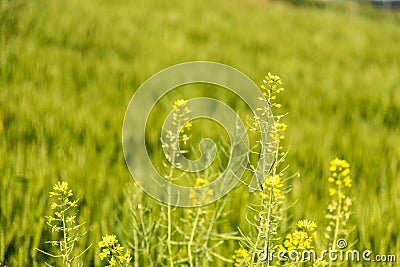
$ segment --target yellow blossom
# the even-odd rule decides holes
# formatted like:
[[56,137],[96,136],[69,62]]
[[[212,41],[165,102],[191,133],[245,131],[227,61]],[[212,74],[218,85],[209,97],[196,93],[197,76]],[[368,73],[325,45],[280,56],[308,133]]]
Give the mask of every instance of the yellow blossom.
[[235,253],[232,257],[234,261],[234,266],[236,267],[241,266],[245,266],[248,264],[244,264],[250,261],[250,256],[247,250],[241,248],[236,250],[235,249]]
[[300,229],[308,231],[313,231],[317,226],[315,222],[314,221],[310,221],[310,220],[305,219],[303,220],[298,221],[297,226]]
[[329,188],[329,195],[332,196],[336,194],[336,189],[332,188]]
[[209,181],[205,179],[201,178],[197,178],[195,182],[195,187],[201,187],[209,184]]
[[60,182],[56,183],[53,187],[53,190],[60,192],[66,192],[68,189],[68,182],[62,181],[64,182]]
[[76,216],[71,216],[69,217],[68,217],[66,221],[69,223],[75,223],[75,220]]
[[99,253],[99,257],[101,261],[102,260],[110,255],[110,251],[107,247],[106,249],[104,249]]
[[183,105],[187,103],[187,100],[181,99],[177,99],[179,100],[174,101],[173,108],[176,108]]
[[309,267],[325,267],[329,265],[329,263],[324,260],[322,261],[315,261],[312,266]]
[[117,266],[117,263],[129,263],[131,260],[130,252],[128,249],[125,254],[122,254],[125,249],[125,248],[120,245],[116,236],[114,235],[106,235],[101,239],[103,240],[98,243],[98,246],[102,249],[100,253],[99,254],[100,260],[104,260],[105,259],[107,260],[109,265],[107,266]]
[[351,187],[351,178],[348,176],[346,176],[343,181],[345,186],[350,187]]
[[[329,182],[336,186],[335,188],[332,187],[328,188],[329,194],[332,198],[332,202],[328,206],[328,212],[326,216],[330,221],[327,230],[326,237],[333,238],[332,234],[332,229],[341,229],[336,231],[340,231],[341,234],[344,234],[348,231],[344,228],[351,213],[349,209],[352,203],[350,198],[348,197],[349,189],[351,186],[350,170],[350,166],[348,161],[336,158],[331,161],[330,165],[331,177],[327,178]],[[336,241],[332,240],[333,244]]]
[[104,237],[103,235],[102,241],[100,241],[98,245],[100,248],[104,247],[108,247],[113,245],[117,243],[118,241],[115,235],[105,235]]

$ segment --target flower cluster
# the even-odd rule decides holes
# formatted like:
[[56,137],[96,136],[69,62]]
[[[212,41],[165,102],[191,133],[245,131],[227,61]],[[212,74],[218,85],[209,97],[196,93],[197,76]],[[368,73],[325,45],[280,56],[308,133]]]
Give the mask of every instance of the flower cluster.
[[[351,188],[351,179],[349,175],[350,173],[349,164],[346,160],[342,160],[338,158],[337,158],[333,160],[332,159],[330,169],[331,173],[331,177],[328,178],[328,181],[333,184],[340,188],[344,188],[342,186]],[[333,188],[329,188],[329,192],[331,196],[335,195],[339,191],[337,189]],[[343,191],[339,197],[343,198]]]
[[326,237],[328,238],[333,237],[329,234],[334,231],[334,237],[340,234],[347,235],[346,225],[351,213],[350,208],[352,205],[352,200],[349,196],[349,190],[352,185],[352,181],[349,175],[350,173],[350,166],[348,161],[336,158],[331,161],[330,167],[331,175],[328,180],[331,185],[328,190],[329,190],[329,194],[332,198],[332,202],[328,206],[328,212],[326,218],[330,220],[327,228],[327,232]]
[[[213,190],[208,188],[207,190],[196,191],[192,189],[191,189],[189,194],[189,198],[192,199],[193,205],[199,205],[202,203],[210,202],[211,200],[212,195],[213,197],[214,192]],[[209,183],[210,182],[206,179],[198,177],[195,181],[195,187],[198,188],[205,186],[207,186]]]
[[261,86],[260,85],[261,92],[264,97],[259,99],[266,102],[264,106],[257,108],[257,111],[261,112],[261,117],[257,116],[256,115],[254,119],[250,128],[250,131],[255,132],[259,132],[258,128],[261,128],[266,125],[268,120],[261,118],[264,116],[269,117],[272,115],[274,118],[274,123],[275,125],[273,130],[271,136],[274,140],[284,139],[283,135],[276,134],[280,132],[284,132],[287,128],[286,124],[280,122],[281,117],[284,117],[286,115],[281,115],[271,114],[269,108],[273,108],[280,109],[283,105],[277,102],[277,97],[280,93],[284,91],[281,78],[277,75],[274,75],[269,72],[265,77]]
[[102,241],[100,241],[98,245],[101,250],[100,254],[99,255],[101,261],[105,260],[110,264],[106,267],[120,266],[124,266],[122,265],[128,266],[131,261],[132,257],[131,259],[130,251],[128,250],[124,253],[125,248],[120,245],[118,240],[115,235],[105,235],[107,236],[103,236]]
[[311,232],[312,231],[315,229],[316,229],[317,225],[314,221],[309,221],[311,220],[303,219],[305,220],[301,220],[297,222],[297,227],[300,229]]
[[[187,100],[181,99],[179,99],[174,102],[173,106],[174,110],[173,115],[173,120],[172,124],[176,126],[179,126],[179,130],[182,135],[186,132],[184,131],[190,131],[191,126],[192,128],[192,123],[188,120],[187,113],[188,115],[191,111],[187,106]],[[186,136],[188,135],[184,135],[182,136]]]
[[232,257],[234,261],[234,266],[236,267],[243,266],[247,266],[246,263],[250,261],[250,256],[247,250],[243,249],[244,248],[240,248],[236,250],[235,249],[235,253]]
[[[176,165],[180,165],[176,161],[183,154],[187,153],[188,151],[179,147],[182,142],[185,146],[191,137],[188,133],[193,125],[189,120],[188,114],[192,111],[187,107],[187,100],[179,99],[174,102],[173,106],[172,121],[172,129],[164,132],[162,140],[162,145],[166,153],[165,154],[169,162]],[[165,177],[169,179],[172,177]]]
[[[81,226],[76,224],[76,217],[77,213],[70,209],[77,207],[78,200],[72,200],[69,198],[73,196],[73,192],[69,188],[68,182],[62,181],[64,182],[57,182],[53,187],[54,192],[49,193],[50,198],[56,198],[56,201],[51,203],[51,208],[53,211],[53,215],[46,216],[47,224],[52,227],[52,232],[58,232],[62,231],[66,233],[76,230]],[[61,248],[65,244],[60,244],[65,241],[52,241],[51,243],[54,245],[60,245]],[[72,239],[67,239],[67,241],[72,241]]]
[[281,104],[276,102],[277,96],[280,93],[284,91],[284,89],[282,86],[282,81],[280,77],[281,76],[270,74],[272,73],[268,72],[263,81],[263,85],[260,86],[261,89],[264,96],[268,99],[269,103],[270,106],[274,108],[281,108]]
[[271,132],[271,136],[275,142],[279,142],[285,138],[283,132],[285,132],[287,128],[287,124],[279,121],[275,123],[275,130],[272,134]]
[[[76,242],[83,236],[79,231],[82,225],[77,223],[77,212],[76,208],[78,205],[78,199],[72,199],[73,193],[69,186],[68,182],[64,181],[62,182],[58,181],[53,187],[53,191],[49,192],[49,197],[54,200],[50,206],[53,213],[52,215],[46,217],[46,223],[51,227],[52,231],[59,236],[58,240],[46,241],[54,246],[58,247],[60,254],[55,255],[39,250],[40,251],[55,258],[62,258],[63,264],[69,266],[78,257],[75,257],[73,251],[76,246]],[[90,246],[89,245],[80,255],[87,251]]]
[[312,249],[313,247],[312,243],[317,234],[316,231],[314,231],[317,225],[314,221],[310,221],[306,219],[298,221],[297,225],[297,229],[293,232],[287,235],[285,240],[283,243],[283,248],[289,252],[293,250],[299,250]]
[[276,202],[279,204],[283,203],[282,202],[286,197],[282,192],[283,183],[282,183],[280,175],[274,175],[270,176],[271,175],[267,176],[264,182],[263,186],[265,189],[264,191],[260,191],[259,194],[263,199],[267,200],[271,197],[273,198],[274,202]]

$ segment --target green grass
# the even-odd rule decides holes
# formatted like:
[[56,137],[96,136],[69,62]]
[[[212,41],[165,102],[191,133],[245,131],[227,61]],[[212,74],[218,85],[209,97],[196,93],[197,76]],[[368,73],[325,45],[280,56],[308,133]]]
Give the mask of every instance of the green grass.
[[[241,70],[259,84],[268,70],[280,74],[286,84],[284,106],[289,113],[287,139],[290,149],[287,161],[292,172],[300,171],[301,177],[293,180],[293,190],[289,200],[298,202],[290,211],[294,220],[307,217],[323,224],[325,207],[329,200],[326,195],[329,160],[337,156],[347,159],[352,167],[354,212],[350,222],[356,227],[353,234],[359,249],[369,248],[376,253],[400,255],[399,213],[400,187],[400,56],[400,37],[398,16],[389,13],[358,9],[319,7],[295,7],[277,2],[249,1],[133,1],[11,1],[1,0],[0,6],[0,261],[11,266],[42,266],[46,258],[34,249],[42,246],[51,233],[43,223],[43,216],[49,214],[48,192],[57,179],[68,180],[75,192],[81,199],[80,216],[87,224],[88,233],[79,244],[81,248],[95,244],[84,259],[86,266],[99,266],[97,244],[102,234],[115,232],[124,237],[127,245],[127,219],[118,207],[124,205],[126,188],[132,187],[133,181],[125,165],[121,144],[121,130],[125,110],[136,88],[153,74],[170,65],[193,60],[208,60],[222,62]],[[231,193],[231,206],[240,211],[230,215],[224,226],[226,230],[236,230],[238,225],[243,226],[246,211],[244,189],[239,189]],[[222,92],[215,95],[234,104],[234,99]],[[226,256],[233,252],[229,245]],[[169,98],[179,97],[178,93]]]

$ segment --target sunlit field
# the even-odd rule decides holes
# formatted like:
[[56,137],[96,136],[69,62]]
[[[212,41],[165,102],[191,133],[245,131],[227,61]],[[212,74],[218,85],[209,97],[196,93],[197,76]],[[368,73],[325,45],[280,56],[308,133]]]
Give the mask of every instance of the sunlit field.
[[[99,243],[105,235],[115,235],[123,247],[131,253],[131,266],[268,266],[245,263],[235,265],[238,248],[246,249],[244,237],[255,233],[249,221],[258,216],[251,208],[257,198],[241,182],[226,197],[205,208],[204,214],[214,214],[221,207],[221,215],[212,228],[222,241],[203,263],[195,260],[196,231],[185,230],[188,225],[209,225],[212,216],[194,216],[198,210],[170,209],[145,194],[137,187],[126,165],[122,148],[122,126],[126,109],[136,89],[152,75],[171,65],[194,60],[214,61],[232,66],[248,76],[260,86],[268,72],[279,75],[285,89],[278,99],[287,125],[282,142],[282,152],[288,152],[284,162],[275,167],[285,171],[285,197],[279,229],[283,239],[275,241],[280,244],[294,230],[299,220],[307,219],[316,222],[318,234],[314,245],[321,249],[326,241],[324,233],[329,222],[327,206],[333,197],[329,192],[331,159],[345,159],[350,166],[351,187],[347,188],[352,201],[346,239],[352,248],[362,250],[368,249],[377,254],[398,256],[396,263],[354,262],[338,264],[345,266],[398,266],[400,259],[400,33],[400,14],[356,4],[296,6],[283,2],[250,0],[214,1],[111,1],[95,0],[43,1],[0,0],[0,266],[65,266],[108,266],[108,262],[100,259],[102,248]],[[59,192],[52,187],[59,181],[66,181],[78,202],[76,213],[83,235],[76,244],[75,256],[89,247],[72,265],[63,264],[61,258],[54,258],[42,252],[57,254],[57,247],[46,242],[58,237],[45,218],[54,212],[49,192]],[[228,104],[244,118],[249,118],[249,111],[242,102],[222,88],[183,86],[162,99],[150,119],[149,150],[154,162],[163,171],[160,129],[175,100],[203,96],[214,97]],[[202,177],[211,180],[227,164],[222,149],[228,140],[222,129],[207,121],[195,120],[191,126],[188,158],[196,158],[199,139],[210,137],[220,144],[218,162]],[[166,214],[171,214],[173,223],[169,240]],[[191,183],[206,184],[194,176]],[[146,227],[140,228],[140,218],[144,218]],[[180,230],[188,235],[181,237]]]

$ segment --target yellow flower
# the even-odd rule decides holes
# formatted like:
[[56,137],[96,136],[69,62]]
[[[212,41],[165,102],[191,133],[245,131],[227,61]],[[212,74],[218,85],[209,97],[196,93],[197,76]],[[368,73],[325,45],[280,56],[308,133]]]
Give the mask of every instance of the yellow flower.
[[327,263],[324,259],[323,261],[315,261],[312,266],[309,267],[325,267],[329,265],[328,262]]
[[189,131],[192,126],[192,124],[190,121],[186,123],[184,127],[188,129]]
[[103,235],[102,241],[100,241],[98,245],[100,248],[105,247],[109,247],[117,243],[118,243],[118,241],[115,235],[105,235],[104,237]]
[[346,160],[342,160],[338,158],[335,158],[335,159],[331,161],[331,165],[330,169],[331,171],[335,171],[336,169],[343,168],[341,169],[345,168],[349,168],[350,165],[349,164]]
[[69,223],[75,223],[75,220],[76,216],[71,216],[69,217],[68,217],[66,221]]
[[276,124],[275,122],[275,129],[277,132],[281,132],[286,131],[287,127],[288,127],[286,123],[281,122],[277,122]]
[[53,221],[56,220],[53,216],[46,216],[47,219],[49,224]]
[[236,250],[235,249],[235,253],[232,257],[234,261],[234,265],[235,267],[240,266],[247,266],[242,264],[250,261],[250,256],[247,250],[246,250],[242,248]]
[[313,232],[317,225],[314,221],[310,221],[306,219],[298,221],[297,226],[299,230],[295,230],[295,231],[287,235],[286,238],[283,243],[284,248],[289,252],[296,249],[304,250],[313,248],[312,242],[313,242],[312,238],[315,238],[317,233],[315,231]]
[[[281,188],[284,186],[282,182],[281,181],[281,177],[278,175],[275,175],[271,176],[267,176],[263,184],[267,191],[272,191],[272,193],[273,197],[274,197],[280,201],[284,199],[286,198],[284,197],[286,196],[282,195]],[[259,194],[262,198],[267,199],[269,196],[269,194],[265,194],[264,192],[260,192]]]
[[346,176],[343,181],[345,186],[350,187],[351,187],[351,178],[348,176]]
[[352,204],[352,202],[351,198],[347,197],[346,197],[344,201],[344,205],[343,207],[346,212]]
[[300,229],[308,231],[313,231],[317,226],[315,222],[314,221],[310,221],[310,220],[305,219],[303,220],[298,221],[297,226]]
[[107,248],[103,249],[99,254],[100,261],[101,260],[102,260],[110,255],[110,250]]
[[281,181],[281,177],[279,175],[275,175],[273,176],[267,176],[264,183],[265,183],[266,186],[278,187],[282,187],[284,185],[280,183]]
[[118,266],[117,265],[117,263],[115,259],[113,258],[115,257],[112,257],[109,262],[110,265],[108,267]]
[[331,188],[327,189],[329,190],[329,195],[332,196],[336,194],[336,189]]
[[332,213],[335,209],[336,211],[337,206],[337,202],[335,201],[332,202],[332,203],[327,206],[329,212]]
[[67,191],[68,189],[68,182],[62,181],[64,182],[59,182],[53,186],[53,190],[60,192],[62,192],[62,193]]
[[50,192],[49,195],[50,198],[56,196],[60,196],[61,194],[54,192]]
[[191,137],[185,134],[182,135],[182,140],[184,143],[185,145],[187,142],[190,138]]
[[121,255],[116,258],[118,258],[120,263],[125,263],[123,262],[129,263],[131,260],[130,252],[129,250],[123,255]]
[[102,260],[107,259],[109,264],[108,266],[117,266],[117,263],[128,263],[131,261],[130,252],[128,249],[125,254],[122,254],[125,249],[125,248],[121,246],[118,242],[118,240],[115,235],[105,235],[99,243],[98,246],[103,249],[102,250],[99,255],[101,261]]
[[187,102],[188,101],[183,99],[179,99],[175,101],[173,105],[173,108],[177,108],[178,107],[186,104]]
[[341,172],[342,177],[343,176],[347,176],[350,172],[351,171],[347,168]]
[[209,184],[209,181],[205,179],[201,178],[196,178],[195,185],[195,187],[200,187],[205,186]]
[[262,219],[266,213],[265,211],[259,211],[258,216],[261,220]]

